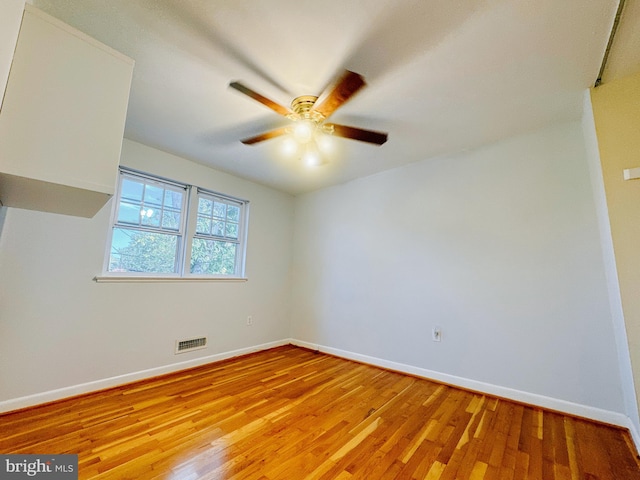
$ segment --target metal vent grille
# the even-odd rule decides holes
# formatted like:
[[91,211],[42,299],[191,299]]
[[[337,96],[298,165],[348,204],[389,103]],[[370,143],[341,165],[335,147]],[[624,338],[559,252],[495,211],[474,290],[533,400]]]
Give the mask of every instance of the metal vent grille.
[[207,342],[207,337],[201,337],[197,338],[183,340],[176,340],[176,347],[175,352],[176,354],[206,348]]

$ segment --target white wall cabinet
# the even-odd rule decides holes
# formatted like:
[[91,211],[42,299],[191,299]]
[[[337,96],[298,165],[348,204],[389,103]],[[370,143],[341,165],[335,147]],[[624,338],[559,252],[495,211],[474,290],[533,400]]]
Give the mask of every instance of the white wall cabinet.
[[114,193],[115,189],[134,61],[27,4],[25,9],[0,115],[0,202],[6,206],[88,217],[92,217]]
[[0,105],[1,105],[12,61],[23,14],[25,0],[3,0],[0,3]]

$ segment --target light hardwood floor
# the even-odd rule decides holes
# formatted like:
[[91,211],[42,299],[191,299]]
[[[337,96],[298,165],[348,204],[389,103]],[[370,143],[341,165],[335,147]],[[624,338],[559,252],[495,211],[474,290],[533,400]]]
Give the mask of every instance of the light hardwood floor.
[[620,429],[458,389],[291,346],[286,346],[146,381],[0,416],[0,453],[79,454],[80,479],[170,479],[175,480],[220,479],[271,480],[331,479],[526,480],[640,480],[640,471],[626,431]]

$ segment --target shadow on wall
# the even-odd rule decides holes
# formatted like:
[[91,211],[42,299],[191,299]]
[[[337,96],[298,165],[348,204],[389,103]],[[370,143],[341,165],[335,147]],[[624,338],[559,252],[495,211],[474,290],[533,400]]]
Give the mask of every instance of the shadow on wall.
[[0,206],[0,237],[1,239],[3,228],[4,222],[8,208],[9,207],[6,207]]

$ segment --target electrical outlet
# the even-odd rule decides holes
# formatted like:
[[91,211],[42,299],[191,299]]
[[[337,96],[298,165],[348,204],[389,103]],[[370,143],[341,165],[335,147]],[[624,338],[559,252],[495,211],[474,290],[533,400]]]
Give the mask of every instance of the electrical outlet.
[[253,319],[251,315],[249,315],[248,317],[247,315],[246,325],[249,326],[253,326]]
[[438,326],[432,328],[432,340],[435,342],[440,342],[442,338],[442,332],[440,327]]

